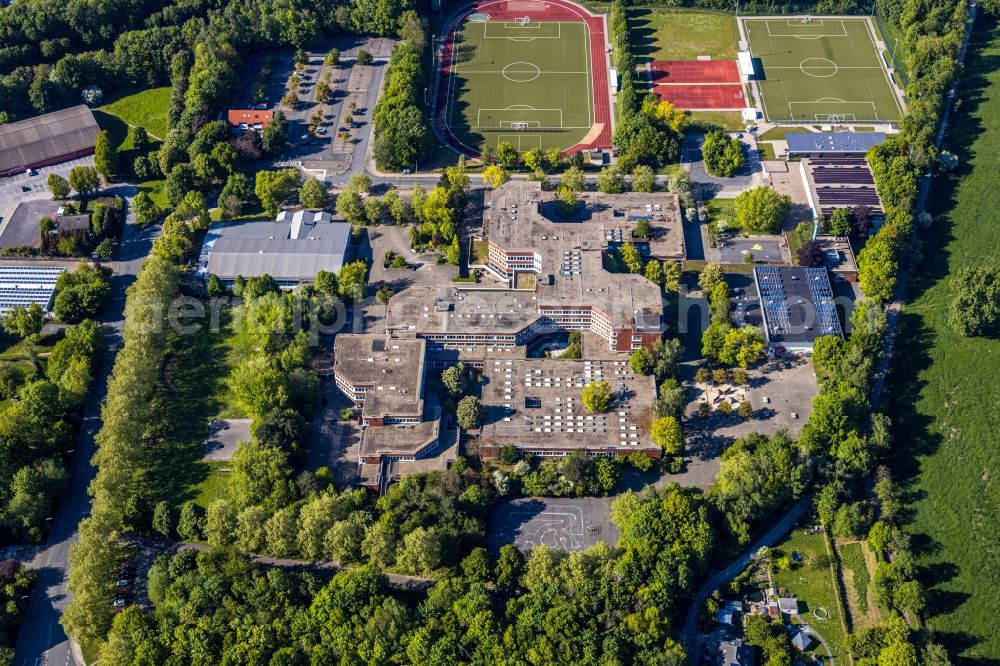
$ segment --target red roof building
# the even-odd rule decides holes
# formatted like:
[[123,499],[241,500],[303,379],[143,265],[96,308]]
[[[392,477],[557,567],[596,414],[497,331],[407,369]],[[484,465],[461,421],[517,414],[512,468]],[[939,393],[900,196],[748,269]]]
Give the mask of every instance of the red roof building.
[[258,125],[265,127],[270,123],[273,117],[273,111],[267,110],[237,109],[237,110],[232,109],[228,111],[227,118],[229,124],[234,127],[238,127],[244,125],[252,127]]

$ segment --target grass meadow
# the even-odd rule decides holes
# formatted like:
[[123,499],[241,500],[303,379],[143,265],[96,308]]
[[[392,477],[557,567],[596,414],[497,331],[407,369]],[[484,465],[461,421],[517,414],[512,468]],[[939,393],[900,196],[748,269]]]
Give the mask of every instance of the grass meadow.
[[959,96],[960,105],[944,147],[959,156],[959,167],[950,174],[935,179],[930,201],[933,224],[923,235],[923,262],[910,274],[909,291],[888,390],[889,412],[895,423],[895,473],[904,490],[907,524],[927,593],[926,625],[960,658],[958,664],[1000,664],[1000,531],[996,528],[1000,517],[1000,413],[996,407],[1000,400],[1000,338],[962,338],[947,326],[947,309],[953,296],[951,277],[963,267],[1000,264],[1000,232],[996,211],[1000,209],[1000,189],[996,185],[1000,151],[1000,26],[984,18],[975,31]]
[[635,54],[641,62],[645,60],[693,60],[700,56],[710,56],[714,59],[726,59],[735,60],[738,49],[739,35],[735,18],[729,13],[680,9],[642,9],[629,13]]
[[145,127],[151,137],[162,140],[166,137],[167,129],[167,113],[171,92],[171,87],[162,87],[135,91],[122,95],[111,101],[101,106],[100,110],[119,118],[128,125]]

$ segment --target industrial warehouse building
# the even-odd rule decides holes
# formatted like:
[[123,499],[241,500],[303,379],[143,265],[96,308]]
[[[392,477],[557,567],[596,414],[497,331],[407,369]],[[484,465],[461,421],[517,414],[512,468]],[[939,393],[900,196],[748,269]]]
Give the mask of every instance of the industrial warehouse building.
[[338,272],[344,262],[351,236],[351,225],[341,220],[334,220],[328,212],[299,211],[292,213],[282,211],[275,222],[253,222],[215,225],[209,229],[202,248],[198,271],[199,276],[206,281],[212,273],[227,286],[231,286],[238,275],[245,278],[269,275],[283,288],[291,289],[301,284],[311,284],[319,271]]
[[0,177],[13,175],[31,169],[60,163],[93,154],[99,127],[90,109],[84,104],[5,125],[0,126]]

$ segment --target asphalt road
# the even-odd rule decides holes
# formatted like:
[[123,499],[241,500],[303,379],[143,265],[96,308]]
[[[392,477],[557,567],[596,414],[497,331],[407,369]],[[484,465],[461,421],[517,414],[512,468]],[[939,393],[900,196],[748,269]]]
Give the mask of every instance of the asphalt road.
[[719,588],[744,570],[750,563],[754,555],[761,547],[772,546],[790,530],[811,504],[811,497],[804,497],[792,506],[780,521],[774,525],[763,535],[749,546],[740,557],[733,561],[724,568],[711,574],[694,596],[686,614],[683,630],[683,639],[689,663],[694,666],[700,662],[700,653],[698,649],[698,637],[697,633],[698,619],[702,608],[712,592]]
[[[29,565],[39,573],[31,594],[16,646],[15,666],[79,664],[59,620],[69,600],[67,587],[69,547],[78,540],[77,525],[90,512],[90,498],[86,489],[96,473],[90,462],[96,450],[94,436],[100,428],[100,408],[106,393],[107,381],[114,363],[115,350],[120,343],[124,320],[125,289],[134,280],[143,259],[147,256],[156,230],[152,229],[137,233],[130,213],[119,252],[120,261],[114,263],[113,300],[104,314],[106,348],[98,362],[90,400],[86,407],[71,465],[70,487],[54,516],[49,537]],[[132,192],[118,192],[131,196]]]

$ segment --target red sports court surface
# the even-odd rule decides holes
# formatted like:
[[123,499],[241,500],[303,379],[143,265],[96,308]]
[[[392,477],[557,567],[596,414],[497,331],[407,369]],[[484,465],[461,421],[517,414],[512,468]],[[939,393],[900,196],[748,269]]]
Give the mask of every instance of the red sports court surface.
[[732,110],[741,109],[746,106],[744,97],[743,86],[739,84],[713,84],[705,85],[678,84],[674,85],[657,85],[654,89],[657,95],[663,100],[670,102],[679,108],[687,110]]
[[713,61],[696,61],[655,61],[649,64],[649,74],[653,89],[660,98],[686,110],[722,110],[743,109],[746,105],[743,88],[736,61],[723,60]]
[[512,21],[526,16],[534,21],[581,21],[587,25],[590,37],[590,49],[594,102],[594,129],[583,141],[563,151],[567,154],[583,150],[610,149],[612,136],[611,105],[605,50],[607,45],[603,17],[592,14],[580,6],[565,0],[482,0],[460,10],[449,19],[445,32],[447,39],[441,50],[435,122],[449,143],[459,151],[472,157],[479,157],[479,151],[475,148],[464,145],[453,133],[444,118],[448,95],[448,80],[451,75],[452,60],[454,56],[455,31],[459,24],[473,13],[488,14],[491,21]]
[[650,77],[655,84],[675,83],[679,84],[700,83],[739,83],[741,79],[736,61],[724,60],[715,61],[655,61],[650,64]]

